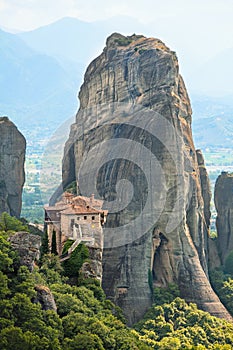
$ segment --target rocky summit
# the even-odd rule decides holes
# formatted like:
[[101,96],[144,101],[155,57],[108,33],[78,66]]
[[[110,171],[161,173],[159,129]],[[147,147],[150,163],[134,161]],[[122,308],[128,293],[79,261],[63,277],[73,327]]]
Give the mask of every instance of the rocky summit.
[[26,144],[25,138],[23,136],[18,130],[16,126],[6,117],[0,117],[0,212],[8,212],[10,215],[18,217],[20,216],[22,201],[22,189],[24,184],[25,178],[24,171],[24,167]]
[[191,128],[191,108],[189,98],[179,70],[177,56],[160,40],[139,35],[125,36],[115,33],[108,38],[103,53],[90,63],[85,74],[84,81],[79,94],[80,107],[66,144],[63,162],[63,189],[73,182],[77,181],[78,193],[85,196],[95,193],[96,198],[104,199],[104,206],[109,212],[104,230],[103,274],[103,287],[109,299],[122,307],[130,325],[140,319],[152,302],[152,289],[156,286],[165,287],[174,282],[179,286],[181,296],[189,302],[194,302],[202,309],[222,318],[232,319],[214,292],[208,280],[209,235],[209,211],[210,196],[208,178],[201,153],[195,151]]

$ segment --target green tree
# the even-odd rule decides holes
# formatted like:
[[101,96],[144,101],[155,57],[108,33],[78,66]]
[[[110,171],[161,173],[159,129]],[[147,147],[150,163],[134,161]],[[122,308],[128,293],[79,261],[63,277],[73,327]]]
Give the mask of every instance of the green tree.
[[7,240],[9,233],[3,232],[0,231],[0,267],[1,271],[5,274],[8,274],[14,271],[15,267],[17,266],[18,260],[18,255],[15,250],[12,249],[10,244]]
[[79,275],[79,271],[85,261],[87,261],[87,260],[89,256],[89,251],[85,244],[80,243],[71,254],[70,258],[66,260],[62,263],[63,268],[64,268],[64,275],[70,278],[75,278],[77,281],[77,279]]
[[9,293],[10,295],[10,291],[8,287],[8,280],[7,276],[2,273],[2,271],[0,271],[0,299],[1,299],[5,298]]
[[181,343],[179,339],[178,338],[170,337],[164,337],[159,344],[159,349],[164,350],[177,350],[181,348]]
[[232,315],[233,315],[233,279],[229,278],[228,280],[223,282],[222,287],[220,291],[220,297],[222,301]]
[[17,273],[16,277],[12,278],[11,286],[11,290],[15,292],[16,293],[22,293],[26,295],[31,299],[36,296],[36,293],[34,288],[35,282],[33,277],[34,277],[30,272],[26,266],[20,266],[17,272]]
[[41,261],[44,255],[49,253],[49,241],[48,236],[47,229],[46,229],[42,237],[42,238],[40,251],[41,255],[40,257]]
[[225,261],[224,268],[224,273],[229,274],[232,278],[233,276],[233,251],[231,251],[228,255]]
[[64,282],[66,282],[67,278],[63,276],[62,277],[63,269],[61,265],[59,257],[53,254],[44,254],[41,260],[40,274],[42,275],[48,285],[57,283],[61,284]]
[[178,286],[175,284],[169,284],[167,288],[160,288],[158,287],[154,288],[153,297],[154,303],[157,305],[161,305],[165,303],[171,303],[175,298],[180,296],[180,294]]
[[58,255],[57,248],[56,236],[56,232],[57,231],[53,230],[52,237],[51,249],[51,253],[55,255]]
[[16,218],[9,215],[8,213],[4,212],[0,215],[0,231],[2,231],[6,232],[11,231],[15,232],[24,231],[28,232],[29,231],[27,225],[22,224],[22,222]]
[[167,303],[160,306],[154,305],[145,316],[143,320],[134,326],[141,336],[140,339],[155,349],[205,349],[219,349],[226,344],[233,346],[233,325],[224,320],[212,316],[206,312],[197,309],[196,304],[187,304],[182,298],[177,298],[170,303]]
[[70,339],[65,339],[64,344],[64,350],[104,350],[104,348],[101,340],[97,335],[93,334],[86,332],[88,333],[82,334],[77,334],[72,340]]

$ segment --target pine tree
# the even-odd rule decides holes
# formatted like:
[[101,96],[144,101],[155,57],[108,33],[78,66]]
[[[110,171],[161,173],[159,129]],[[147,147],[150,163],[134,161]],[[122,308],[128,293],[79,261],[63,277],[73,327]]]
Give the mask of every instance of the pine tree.
[[47,230],[46,229],[42,237],[40,252],[41,252],[41,256],[40,258],[42,261],[42,259],[44,255],[49,253],[49,243]]
[[56,237],[56,233],[53,229],[52,237],[51,252],[52,254],[57,255],[58,255],[57,248]]

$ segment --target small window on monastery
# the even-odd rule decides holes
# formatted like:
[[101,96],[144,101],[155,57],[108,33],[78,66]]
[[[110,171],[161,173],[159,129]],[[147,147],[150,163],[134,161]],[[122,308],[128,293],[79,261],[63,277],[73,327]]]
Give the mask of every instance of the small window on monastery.
[[84,216],[84,220],[87,220],[87,216]]
[[92,216],[92,220],[95,220],[95,216]]
[[77,220],[80,220],[80,217],[77,217]]
[[71,219],[71,226],[74,226],[74,219]]

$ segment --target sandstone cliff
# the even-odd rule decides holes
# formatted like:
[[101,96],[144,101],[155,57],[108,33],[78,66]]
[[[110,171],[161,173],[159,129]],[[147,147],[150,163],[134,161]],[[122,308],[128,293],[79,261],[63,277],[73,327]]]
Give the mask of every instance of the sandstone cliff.
[[34,267],[35,260],[39,260],[40,254],[40,250],[41,240],[40,236],[34,235],[27,232],[18,232],[8,238],[11,245],[18,253],[20,261],[20,265],[27,266],[29,270],[29,271],[33,271]]
[[[26,266],[31,273],[34,269],[35,263],[39,260],[40,254],[41,239],[40,236],[31,234],[27,232],[17,232],[13,235],[9,236],[8,240],[10,243],[13,249],[17,251],[19,258],[19,262],[20,266]],[[43,285],[37,284],[34,288],[36,292],[36,297],[32,298],[34,303],[40,303],[43,310],[52,310],[57,311],[57,307],[52,293],[48,287]]]
[[105,237],[103,259],[103,287],[108,297],[123,308],[130,324],[137,321],[151,304],[151,287],[149,281],[152,275],[154,286],[166,286],[170,283],[178,283],[183,298],[196,303],[202,309],[220,317],[231,318],[213,291],[208,279],[208,257],[209,193],[202,195],[208,191],[208,180],[200,154],[196,154],[192,138],[191,125],[191,109],[189,99],[181,76],[176,55],[159,40],[135,35],[128,38],[116,33],[108,38],[103,53],[92,62],[87,69],[79,95],[80,107],[76,117],[76,123],[72,125],[69,139],[66,144],[63,163],[63,188],[76,179],[80,194],[88,196],[92,193],[105,200],[104,205],[109,212],[104,231]]
[[218,236],[216,242],[217,240],[217,245],[220,258],[222,264],[224,264],[225,260],[227,256],[233,249],[233,175],[226,172],[222,172],[222,173],[216,180],[214,197],[215,205],[217,211],[217,215],[216,224]]
[[26,143],[25,139],[12,122],[6,117],[1,117],[0,120],[0,213],[5,211],[9,213],[10,215],[18,217],[20,216],[22,201],[22,190],[24,183],[24,166]]

